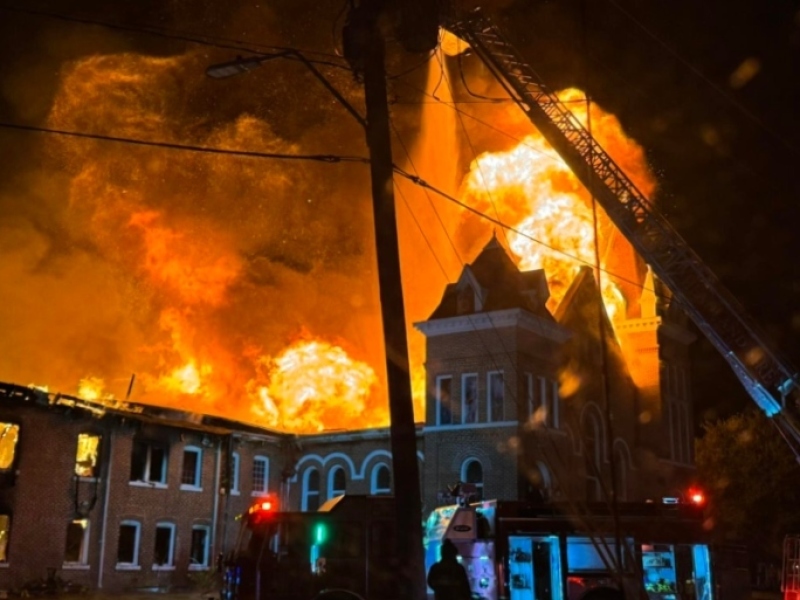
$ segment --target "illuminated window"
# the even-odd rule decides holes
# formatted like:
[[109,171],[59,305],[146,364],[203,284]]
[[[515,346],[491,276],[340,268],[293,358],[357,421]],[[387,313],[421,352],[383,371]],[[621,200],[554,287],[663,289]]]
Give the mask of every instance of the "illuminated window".
[[230,492],[234,495],[239,495],[240,492],[239,487],[240,455],[236,452],[231,453],[230,470]]
[[336,466],[329,472],[328,479],[328,493],[327,498],[330,499],[345,494],[346,488],[346,477],[345,470],[340,466]]
[[478,382],[478,374],[464,374],[462,377],[462,422],[465,424],[478,422],[478,392],[477,388]]
[[202,449],[196,447],[188,446],[184,448],[181,481],[181,489],[200,489],[202,482]]
[[189,570],[203,570],[208,568],[210,563],[210,529],[208,525],[196,525],[192,526],[192,533],[190,553],[190,561]]
[[10,529],[10,515],[0,515],[0,563],[4,563],[8,562],[7,548],[8,544]]
[[67,526],[64,562],[65,566],[76,565],[84,565],[88,564],[89,537],[89,521],[86,519],[72,520]]
[[383,495],[391,493],[391,472],[389,466],[383,463],[381,463],[373,467],[371,479],[371,493],[374,495]]
[[167,461],[168,451],[166,446],[161,444],[152,443],[140,440],[134,440],[133,445],[130,477],[130,481],[135,482],[144,482],[154,484],[166,484],[167,480]]
[[504,376],[502,371],[488,372],[487,379],[487,388],[488,420],[491,422],[498,422],[503,420],[504,416]]
[[451,390],[452,386],[452,376],[440,376],[436,378],[436,393],[437,425],[449,425],[453,423]]
[[80,477],[94,478],[98,476],[98,459],[101,436],[87,433],[78,434],[75,469],[75,474]]
[[14,463],[16,447],[19,435],[19,425],[11,423],[0,422],[0,471],[8,470],[12,468]]
[[119,532],[117,556],[117,568],[138,568],[139,564],[139,551],[141,527],[139,521],[127,520],[123,520],[120,525]]
[[304,511],[315,511],[319,508],[320,502],[320,472],[315,468],[308,468],[303,476],[302,501],[301,509]]
[[269,464],[269,459],[262,456],[255,456],[253,460],[252,485],[252,495],[262,495],[268,492]]
[[161,522],[156,524],[154,556],[154,568],[174,567],[175,532],[176,528],[174,524],[169,522]]
[[461,481],[474,485],[476,489],[476,493],[472,500],[483,500],[483,491],[484,485],[482,464],[478,459],[472,458],[467,460],[462,464]]

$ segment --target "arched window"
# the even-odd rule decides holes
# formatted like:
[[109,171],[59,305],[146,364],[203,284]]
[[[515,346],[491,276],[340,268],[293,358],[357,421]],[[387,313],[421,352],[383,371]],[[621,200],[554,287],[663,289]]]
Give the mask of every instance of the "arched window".
[[230,474],[230,491],[232,495],[240,495],[240,483],[239,479],[240,467],[240,455],[236,452],[231,453]]
[[470,458],[465,461],[462,465],[460,479],[465,483],[474,484],[476,491],[475,496],[473,499],[478,501],[482,500],[484,496],[483,492],[484,488],[483,471],[482,464],[478,459]]
[[627,496],[627,472],[628,464],[626,452],[620,447],[616,447],[614,452],[615,486],[616,499],[622,501],[626,500]]
[[329,499],[345,494],[346,490],[346,476],[344,468],[337,466],[332,468],[328,475],[328,480],[327,499]]
[[371,491],[372,495],[391,494],[391,472],[388,466],[384,463],[380,463],[373,468],[371,478]]
[[583,416],[582,431],[585,464],[586,472],[586,497],[587,501],[597,501],[601,500],[601,492],[599,476],[600,472],[601,442],[601,435],[598,421],[596,415],[587,411]]
[[268,491],[269,485],[269,459],[264,456],[255,456],[253,459],[252,482],[252,488],[251,495],[256,496],[260,496],[266,494]]
[[319,508],[320,502],[320,472],[315,468],[308,468],[303,476],[302,501],[301,509],[304,511],[315,511]]
[[529,501],[534,502],[545,502],[551,500],[553,492],[552,487],[552,480],[549,469],[545,463],[538,461],[527,470],[527,493]]

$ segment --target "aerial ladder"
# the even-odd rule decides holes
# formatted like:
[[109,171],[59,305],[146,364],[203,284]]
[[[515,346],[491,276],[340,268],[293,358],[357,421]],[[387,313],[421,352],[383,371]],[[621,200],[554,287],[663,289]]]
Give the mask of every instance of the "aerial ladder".
[[797,369],[772,348],[765,335],[737,301],[649,200],[596,141],[583,125],[547,86],[491,20],[479,10],[464,16],[444,18],[446,29],[467,43],[605,211],[611,220],[662,282],[668,287],[683,310],[725,359],[757,405],[775,425],[800,462],[800,387]]

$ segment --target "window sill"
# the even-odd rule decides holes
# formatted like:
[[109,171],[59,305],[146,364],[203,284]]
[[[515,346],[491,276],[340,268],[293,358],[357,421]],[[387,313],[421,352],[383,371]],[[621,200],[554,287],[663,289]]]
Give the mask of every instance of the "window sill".
[[173,565],[153,565],[152,568],[153,571],[160,571],[158,572],[167,571],[175,571],[176,567]]
[[0,569],[8,568],[10,567],[10,563],[8,562],[0,562]]
[[115,569],[118,571],[140,571],[142,566],[138,565],[121,563],[117,563]]
[[168,485],[165,483],[154,482],[140,481],[129,481],[129,486],[135,487],[139,487],[155,489],[167,489]]
[[268,495],[269,491],[265,489],[265,490],[252,491],[250,495],[252,497],[260,497]]
[[180,490],[183,491],[202,492],[203,488],[202,487],[189,484],[181,484],[180,486]]
[[88,564],[80,563],[64,563],[62,566],[62,570],[88,570],[92,567]]
[[74,479],[76,479],[81,482],[90,483],[95,483],[100,482],[100,478],[98,477],[84,476],[75,476]]
[[206,571],[210,569],[211,568],[207,565],[203,565],[191,564],[187,567],[189,571]]
[[230,493],[230,495],[234,496],[238,496],[240,495],[240,491],[238,490],[231,490]]

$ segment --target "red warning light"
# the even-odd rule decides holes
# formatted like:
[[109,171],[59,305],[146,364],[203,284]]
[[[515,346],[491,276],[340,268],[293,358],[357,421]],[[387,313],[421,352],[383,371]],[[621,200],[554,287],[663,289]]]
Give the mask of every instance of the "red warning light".
[[695,489],[689,489],[688,496],[691,503],[696,505],[701,506],[705,504],[706,500],[705,494],[701,490]]
[[247,519],[252,524],[257,524],[269,520],[274,517],[277,511],[278,505],[277,501],[273,498],[264,498],[252,505],[247,512]]

